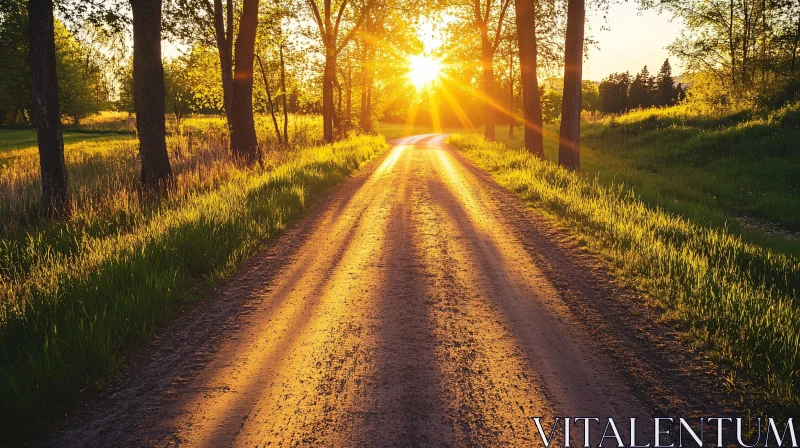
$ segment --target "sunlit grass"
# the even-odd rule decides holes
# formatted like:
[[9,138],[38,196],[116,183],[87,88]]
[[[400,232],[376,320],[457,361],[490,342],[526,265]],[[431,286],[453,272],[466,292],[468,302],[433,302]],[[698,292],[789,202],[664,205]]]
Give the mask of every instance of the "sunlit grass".
[[[705,116],[686,106],[638,111],[620,116],[595,117],[582,125],[581,171],[607,185],[623,183],[626,188],[633,188],[643,202],[682,215],[699,224],[726,229],[743,236],[748,240],[782,251],[800,254],[800,238],[791,239],[765,233],[762,228],[746,227],[739,222],[739,217],[750,217],[774,223],[788,231],[800,231],[800,149],[800,137],[800,106],[795,105],[769,115],[759,116],[747,111]],[[513,148],[522,148],[522,133],[519,128],[513,138],[507,138],[507,127],[498,128],[498,139]],[[548,160],[558,161],[558,143],[545,138],[545,153]],[[546,131],[558,133],[558,125],[545,125]]]
[[[800,260],[744,241],[723,229],[699,225],[683,217],[643,203],[634,193],[618,184],[602,182],[595,178],[567,171],[550,162],[540,160],[523,151],[511,149],[500,143],[487,143],[479,135],[451,135],[449,142],[460,149],[481,167],[491,172],[500,184],[515,192],[535,208],[578,235],[594,250],[602,255],[620,277],[643,292],[652,305],[663,311],[665,318],[678,323],[704,346],[714,359],[752,381],[747,387],[760,391],[775,408],[785,412],[797,409],[800,404],[800,317],[797,294],[800,287]],[[737,379],[735,386],[744,386]]]
[[226,150],[228,136],[224,125],[201,119],[197,124],[187,120],[182,133],[170,134],[168,146],[177,181],[168,198],[157,200],[142,198],[136,186],[136,141],[126,135],[69,143],[66,149],[74,207],[71,218],[53,222],[38,215],[38,165],[31,148],[7,149],[0,157],[7,157],[8,165],[0,171],[0,188],[4,188],[0,217],[4,230],[0,239],[0,389],[0,428],[29,428],[44,411],[80,389],[103,378],[120,364],[122,346],[151,336],[157,327],[202,287],[227,274],[268,240],[296,220],[316,197],[388,147],[382,137],[354,137],[334,145],[318,146],[310,140],[313,130],[303,137],[299,125],[293,133],[297,145],[290,148],[270,144],[269,129],[262,124],[259,133],[266,144],[262,163],[248,169],[233,163]]

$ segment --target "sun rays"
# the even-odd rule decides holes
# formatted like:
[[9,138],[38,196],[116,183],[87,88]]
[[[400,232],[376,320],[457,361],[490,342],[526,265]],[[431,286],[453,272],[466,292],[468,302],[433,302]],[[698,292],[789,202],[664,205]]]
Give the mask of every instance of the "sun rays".
[[422,55],[409,56],[409,71],[408,75],[411,82],[417,89],[421,89],[431,85],[441,77],[442,65],[440,59]]

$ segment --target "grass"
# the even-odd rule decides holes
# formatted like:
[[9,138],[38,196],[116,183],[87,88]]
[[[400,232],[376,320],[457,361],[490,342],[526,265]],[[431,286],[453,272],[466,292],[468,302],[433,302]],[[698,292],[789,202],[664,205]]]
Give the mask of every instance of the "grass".
[[[650,304],[662,311],[665,319],[676,323],[691,336],[690,340],[705,347],[714,360],[726,367],[731,385],[757,391],[774,408],[769,411],[791,413],[800,407],[800,317],[797,294],[800,289],[800,263],[799,258],[747,242],[725,229],[701,224],[660,207],[647,204],[629,188],[596,176],[569,172],[548,161],[543,161],[501,143],[488,143],[476,134],[452,135],[448,140],[479,166],[491,172],[499,183],[513,191],[546,216],[577,235],[594,251],[602,255],[620,278],[643,292]],[[678,183],[679,178],[663,182]]]
[[[154,200],[141,197],[136,187],[136,142],[128,135],[104,135],[72,140],[65,147],[75,211],[68,220],[50,221],[38,215],[38,167],[33,142],[8,144],[0,152],[5,167],[0,169],[0,220],[3,230],[0,240],[0,381],[0,428],[22,432],[35,428],[36,419],[83,388],[99,384],[120,365],[126,345],[145,340],[178,309],[201,295],[203,288],[234,271],[234,267],[301,216],[310,202],[388,147],[382,137],[353,137],[333,145],[318,146],[302,135],[312,136],[315,130],[300,126],[294,127],[294,148],[277,147],[269,143],[269,128],[262,121],[259,132],[267,150],[261,164],[248,169],[235,164],[227,154],[227,132],[219,119],[199,119],[195,124],[187,120],[181,133],[170,134],[168,145],[177,183],[166,199]],[[23,131],[1,131],[0,140],[24,141]]]
[[[696,222],[717,227],[729,227],[733,232],[749,234],[761,243],[768,239],[740,224],[739,216],[752,217],[776,223],[785,230],[800,231],[800,110],[799,103],[768,115],[748,112],[734,112],[711,116],[699,114],[686,106],[638,111],[624,115],[599,118],[584,123],[582,131],[581,170],[605,184],[619,183],[634,189],[644,203],[686,216]],[[513,148],[522,148],[522,132],[509,139],[504,127],[498,129],[498,139]],[[553,138],[545,140],[545,152],[549,160],[557,161],[558,143]],[[558,135],[558,125],[547,125],[546,130],[552,135]],[[779,239],[773,246],[785,245],[785,240]]]

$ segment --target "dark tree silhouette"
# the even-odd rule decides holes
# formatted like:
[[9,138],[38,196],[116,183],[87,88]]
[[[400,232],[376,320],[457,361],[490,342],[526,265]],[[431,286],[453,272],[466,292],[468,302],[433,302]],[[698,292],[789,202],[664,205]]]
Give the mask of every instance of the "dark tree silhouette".
[[646,107],[649,105],[649,93],[647,88],[646,79],[641,72],[636,74],[630,86],[628,97],[628,108],[631,109]]
[[559,146],[559,164],[569,169],[576,170],[580,168],[580,125],[582,82],[582,63],[584,40],[585,14],[585,0],[568,0],[567,24],[565,46],[564,90],[563,94]]
[[676,91],[675,95],[676,97],[676,101],[679,102],[683,101],[686,97],[686,90],[683,88],[681,83],[678,83],[676,87]]
[[606,78],[602,80],[599,86],[599,91],[601,104],[600,109],[605,113],[622,113],[627,109],[628,99],[628,91],[631,81],[630,73],[613,73]]
[[29,27],[29,46],[32,82],[32,113],[37,132],[42,184],[42,198],[45,211],[51,215],[66,214],[69,210],[68,180],[64,157],[64,147],[61,127],[56,67],[53,7],[52,0],[29,0],[28,5]]
[[254,52],[256,33],[258,22],[258,0],[244,0],[237,38],[235,43],[234,70],[230,121],[231,135],[231,150],[234,156],[249,164],[254,163],[258,157],[258,146],[255,129],[253,110],[253,80]]
[[133,19],[133,42],[134,106],[136,114],[136,121],[140,144],[139,149],[142,167],[141,182],[146,189],[153,190],[165,188],[167,182],[171,175],[171,169],[166,147],[165,110],[165,95],[164,72],[161,56],[161,32],[162,0],[131,0]]
[[524,134],[525,148],[530,152],[540,158],[544,158],[542,128],[542,112],[537,73],[537,56],[538,50],[536,36],[536,13],[534,0],[515,0],[516,25],[519,51],[522,93],[523,101]]
[[660,106],[668,106],[674,104],[677,97],[677,93],[674,85],[675,81],[671,72],[671,66],[668,59],[666,59],[663,64],[657,76],[656,100],[653,104]]

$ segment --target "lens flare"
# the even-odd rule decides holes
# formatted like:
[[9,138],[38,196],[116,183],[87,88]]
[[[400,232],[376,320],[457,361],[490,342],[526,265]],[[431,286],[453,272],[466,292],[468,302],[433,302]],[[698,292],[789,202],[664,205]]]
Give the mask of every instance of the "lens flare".
[[419,89],[431,84],[440,78],[442,67],[440,60],[431,57],[420,55],[409,57],[409,78],[415,87]]

